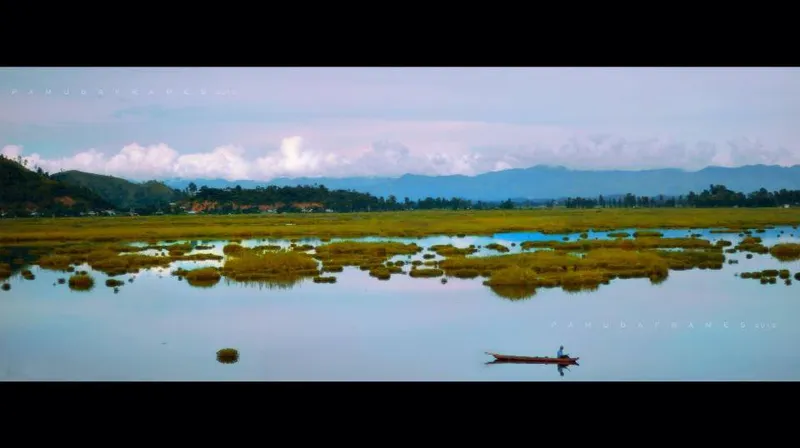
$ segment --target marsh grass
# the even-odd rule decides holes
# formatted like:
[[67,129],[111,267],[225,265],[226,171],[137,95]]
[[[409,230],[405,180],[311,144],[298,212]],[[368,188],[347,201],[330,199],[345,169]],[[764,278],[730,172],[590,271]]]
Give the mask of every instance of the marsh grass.
[[409,276],[413,278],[428,278],[441,277],[444,273],[443,269],[429,268],[421,268],[417,269],[413,269],[409,272]]
[[117,279],[110,279],[112,278],[105,280],[105,286],[110,287],[114,288],[116,287],[123,286],[125,282]]
[[21,276],[26,280],[35,280],[35,276],[32,272],[32,271],[28,269],[25,269],[21,271]]
[[69,289],[77,291],[89,291],[94,288],[95,282],[93,277],[85,273],[79,273],[81,274],[76,274],[70,277],[68,281]]
[[335,276],[317,276],[313,278],[313,282],[316,283],[328,283],[333,284],[331,283],[336,283],[337,279]]
[[783,262],[787,262],[800,260],[800,244],[796,243],[780,243],[773,246],[769,249],[770,254],[775,258]]
[[798,272],[794,274],[794,278],[796,281],[800,281],[800,272]]
[[232,348],[224,348],[217,351],[216,356],[217,361],[224,364],[232,364],[238,362],[239,358],[239,350]]
[[262,252],[250,250],[244,250],[237,253],[226,260],[220,274],[236,281],[283,281],[290,283],[308,277],[314,277],[320,274],[317,261],[308,254],[302,252],[288,251]]
[[634,250],[663,248],[682,249],[712,249],[716,247],[706,240],[693,238],[672,238],[650,237],[639,237],[635,239],[591,240],[583,240],[570,242],[548,241],[524,241],[519,245],[523,250],[538,249],[551,249],[563,251],[590,251],[600,249],[617,249]]
[[183,276],[189,285],[197,287],[213,287],[220,281],[222,276],[217,268],[211,267],[204,267],[187,271]]
[[761,254],[769,253],[769,249],[762,244],[762,239],[759,237],[746,236],[735,247],[738,251],[745,252]]
[[414,243],[406,244],[395,242],[366,242],[342,241],[317,246],[312,257],[322,262],[322,272],[340,272],[344,266],[358,266],[360,270],[369,271],[371,276],[386,281],[392,273],[398,273],[403,271],[398,266],[391,269],[386,265],[390,258],[401,255],[413,255],[421,252],[423,248]]
[[460,248],[450,244],[444,245],[433,245],[428,249],[434,252],[438,255],[443,257],[464,256],[470,255],[478,252],[478,249],[474,246],[470,246],[466,248]]
[[506,253],[510,251],[511,250],[507,247],[501,244],[497,243],[491,243],[486,245],[485,246],[486,249],[494,250],[501,253]]
[[435,235],[490,235],[503,232],[537,231],[550,234],[623,229],[646,229],[709,228],[763,228],[776,225],[795,225],[800,219],[800,208],[781,209],[777,208],[675,209],[655,208],[651,209],[605,209],[599,214],[596,210],[566,209],[491,211],[427,211],[325,214],[290,214],[274,216],[254,215],[222,216],[149,216],[132,220],[128,217],[29,219],[0,220],[0,241],[14,244],[37,241],[55,241],[115,242],[141,240],[145,234],[150,240],[266,238],[294,238],[319,236],[348,238],[365,236],[416,237]]
[[369,270],[369,276],[376,278],[379,280],[389,280],[391,277],[391,272],[385,267],[378,267]]
[[473,277],[476,272],[489,277],[483,284],[494,289],[505,288],[505,293],[517,298],[530,293],[539,287],[559,287],[569,292],[593,290],[615,278],[648,278],[654,285],[663,282],[668,276],[670,270],[703,269],[721,269],[725,261],[724,255],[719,251],[701,250],[668,251],[651,249],[637,251],[618,248],[603,248],[589,251],[584,254],[574,254],[561,251],[542,251],[484,257],[472,257],[450,258],[440,262],[439,266],[450,276],[468,275]]
[[45,255],[39,258],[37,262],[38,266],[44,269],[58,271],[67,271],[72,264],[74,262],[72,258],[67,255],[55,254],[50,255]]

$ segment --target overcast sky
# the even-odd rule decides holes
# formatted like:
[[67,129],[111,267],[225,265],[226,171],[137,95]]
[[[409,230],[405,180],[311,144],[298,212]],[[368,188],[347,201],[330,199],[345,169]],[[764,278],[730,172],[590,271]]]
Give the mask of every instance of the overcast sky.
[[410,173],[435,175],[467,174],[545,164],[580,169],[632,169],[674,167],[695,170],[709,165],[732,166],[757,164],[800,165],[800,68],[94,68],[16,69],[0,68],[0,147],[5,155],[25,157],[48,171],[75,169],[136,179],[179,177],[267,180],[279,176],[394,176]]

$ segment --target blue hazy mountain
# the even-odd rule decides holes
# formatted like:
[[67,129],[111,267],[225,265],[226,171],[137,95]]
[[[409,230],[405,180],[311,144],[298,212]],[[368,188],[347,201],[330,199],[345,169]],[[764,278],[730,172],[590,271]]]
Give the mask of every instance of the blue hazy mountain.
[[800,190],[800,165],[789,167],[761,165],[750,165],[735,168],[717,167],[708,167],[698,171],[689,171],[671,168],[633,171],[627,170],[575,170],[557,166],[538,166],[522,169],[512,169],[481,174],[474,176],[431,176],[407,174],[396,178],[366,177],[334,178],[321,177],[279,178],[266,182],[248,180],[230,181],[219,179],[168,179],[164,181],[170,187],[184,189],[193,181],[198,187],[205,186],[216,188],[269,186],[324,185],[331,189],[343,189],[369,193],[378,196],[393,195],[401,199],[407,197],[413,200],[428,197],[459,197],[475,200],[503,200],[509,198],[543,199],[567,197],[594,197],[598,195],[616,195],[630,193],[638,195],[683,195],[691,191],[699,192],[713,184],[723,185],[735,191],[750,192],[763,188],[772,191],[783,189]]

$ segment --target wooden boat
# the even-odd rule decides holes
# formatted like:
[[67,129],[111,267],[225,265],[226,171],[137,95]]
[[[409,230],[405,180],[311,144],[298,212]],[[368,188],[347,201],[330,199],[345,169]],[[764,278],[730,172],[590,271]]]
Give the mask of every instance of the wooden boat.
[[496,363],[529,363],[546,364],[577,365],[578,357],[572,358],[542,357],[516,356],[517,355],[506,355],[489,352],[485,353],[494,357]]

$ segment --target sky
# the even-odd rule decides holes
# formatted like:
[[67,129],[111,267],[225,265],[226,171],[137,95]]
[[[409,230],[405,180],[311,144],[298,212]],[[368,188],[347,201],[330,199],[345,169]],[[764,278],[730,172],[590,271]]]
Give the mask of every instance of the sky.
[[244,180],[268,180],[278,177],[326,177],[475,174],[505,169],[551,164],[584,170],[672,168],[695,170],[710,166],[737,166],[755,164],[791,166],[800,162],[800,68],[634,68],[542,68],[329,67],[283,68],[186,67],[182,68],[0,68],[0,152],[51,172],[74,169],[138,180],[177,178]]

